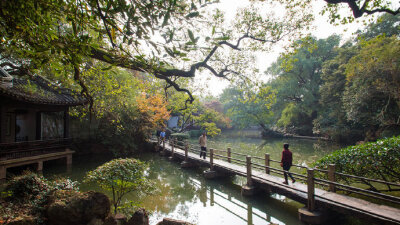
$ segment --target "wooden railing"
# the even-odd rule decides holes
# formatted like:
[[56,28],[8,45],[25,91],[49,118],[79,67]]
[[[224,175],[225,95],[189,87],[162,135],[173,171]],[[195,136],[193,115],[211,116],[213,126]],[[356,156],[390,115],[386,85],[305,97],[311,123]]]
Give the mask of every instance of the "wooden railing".
[[[307,205],[308,210],[313,211],[315,208],[315,191],[316,185],[319,185],[331,192],[343,191],[348,193],[352,193],[365,196],[369,198],[400,205],[400,198],[395,196],[390,195],[353,186],[349,184],[344,184],[337,182],[336,176],[343,176],[352,179],[369,181],[391,186],[400,187],[400,184],[396,183],[379,180],[336,172],[334,164],[329,165],[327,169],[315,168],[310,168],[301,165],[293,164],[293,166],[302,169],[306,169],[305,174],[290,172],[298,181],[307,184],[307,192],[297,189],[293,186],[285,186],[307,194],[308,198]],[[212,171],[214,167],[214,159],[218,159],[226,161],[229,163],[245,166],[247,170],[246,174],[240,174],[247,178],[247,185],[251,186],[254,178],[265,180],[265,178],[256,175],[252,173],[252,169],[257,169],[263,171],[267,174],[272,173],[282,175],[286,172],[282,169],[272,167],[270,163],[280,163],[280,161],[271,159],[268,153],[265,154],[264,158],[241,153],[233,152],[231,148],[227,148],[227,150],[221,150],[209,148],[209,155],[210,167]],[[185,150],[185,160],[188,160],[188,152],[199,154],[200,150],[199,147],[196,147],[185,142],[174,139],[168,139],[169,143],[172,148],[172,155],[174,154],[175,148],[179,148]],[[327,174],[328,179],[326,179],[315,177],[315,171]],[[253,159],[262,160],[264,164],[257,163],[252,161]],[[163,151],[165,151],[165,141],[162,141]],[[321,195],[319,198],[323,198]]]
[[71,138],[67,138],[63,139],[41,140],[30,141],[10,143],[0,143],[0,160],[14,159],[39,155],[57,152],[63,151],[71,145]]

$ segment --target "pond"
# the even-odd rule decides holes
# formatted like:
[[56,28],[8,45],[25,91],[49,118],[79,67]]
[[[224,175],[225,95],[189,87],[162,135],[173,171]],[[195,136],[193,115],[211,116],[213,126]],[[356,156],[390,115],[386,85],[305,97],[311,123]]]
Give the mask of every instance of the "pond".
[[[155,224],[165,217],[183,220],[196,224],[217,224],[222,225],[227,224],[282,224],[299,225],[303,223],[298,220],[297,209],[304,206],[280,195],[269,195],[263,194],[253,197],[242,197],[240,191],[241,185],[244,181],[239,177],[226,178],[215,180],[207,180],[203,178],[202,173],[206,168],[188,169],[181,169],[178,162],[171,162],[166,158],[154,153],[144,153],[134,156],[137,158],[150,164],[149,175],[156,184],[158,192],[150,196],[138,196],[134,193],[127,196],[128,200],[140,202],[143,207],[152,212],[150,219],[151,224]],[[236,151],[261,157],[268,151],[273,159],[279,159],[283,142],[289,142],[294,153],[295,162],[301,164],[307,164],[329,152],[334,150],[337,146],[315,141],[288,139],[273,139],[268,141],[258,138],[224,136],[209,140],[209,147],[224,149],[228,146],[232,147],[232,151]],[[110,160],[109,157],[98,155],[88,156],[74,157],[72,171],[66,175],[65,165],[51,165],[45,166],[44,176],[49,177],[56,175],[64,175],[81,182],[86,172]],[[83,183],[79,185],[82,191],[93,190],[101,191],[98,187]],[[190,143],[197,143],[197,139],[192,139]]]

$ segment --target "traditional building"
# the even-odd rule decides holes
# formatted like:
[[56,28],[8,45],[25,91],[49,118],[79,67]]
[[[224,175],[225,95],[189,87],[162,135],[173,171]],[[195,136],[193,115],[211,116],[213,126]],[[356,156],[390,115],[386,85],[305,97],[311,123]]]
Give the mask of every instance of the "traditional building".
[[0,143],[5,143],[27,141],[65,138],[69,138],[69,129],[68,110],[70,106],[83,105],[87,103],[86,99],[73,91],[52,84],[43,77],[37,76],[27,79],[19,78],[15,78],[9,75],[5,70],[0,67]]
[[69,115],[68,111],[70,106],[83,105],[87,103],[86,99],[74,92],[56,85],[39,76],[34,76],[27,79],[19,78],[15,78],[9,75],[4,69],[0,67],[0,182],[5,181],[8,168],[32,164],[36,166],[37,171],[43,171],[43,162],[51,160],[61,159],[65,159],[68,170],[72,163],[72,155],[74,152],[69,149],[70,144],[69,139]]

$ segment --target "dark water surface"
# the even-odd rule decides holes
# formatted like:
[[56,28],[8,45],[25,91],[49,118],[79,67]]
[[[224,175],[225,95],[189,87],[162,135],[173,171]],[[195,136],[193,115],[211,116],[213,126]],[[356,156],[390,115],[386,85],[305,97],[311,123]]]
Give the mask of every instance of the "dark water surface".
[[[237,177],[225,178],[217,180],[205,180],[201,172],[207,168],[187,169],[181,169],[178,162],[172,162],[165,158],[153,153],[143,153],[134,157],[149,163],[150,167],[149,175],[156,184],[159,193],[148,196],[138,196],[134,193],[127,196],[128,200],[140,202],[142,206],[151,211],[151,224],[155,224],[165,217],[183,220],[196,224],[238,225],[243,224],[276,224],[299,225],[303,223],[298,220],[297,211],[302,205],[283,196],[262,194],[249,198],[241,196],[240,185],[244,182],[243,178]],[[316,159],[339,147],[316,141],[285,139],[277,139],[266,141],[259,138],[231,137],[224,136],[216,139],[209,139],[209,147],[224,149],[231,146],[233,151],[248,153],[262,157],[268,151],[273,159],[279,159],[283,142],[290,142],[294,153],[295,162],[301,164],[310,164]],[[70,173],[65,173],[65,164],[52,164],[44,167],[44,175],[48,177],[59,175],[66,176],[77,181],[81,181],[87,172],[110,160],[110,157],[97,155],[79,157],[75,156],[73,160],[73,167]],[[94,190],[102,191],[99,187],[82,183],[80,185],[81,191]],[[198,139],[192,139],[191,143],[196,143]]]

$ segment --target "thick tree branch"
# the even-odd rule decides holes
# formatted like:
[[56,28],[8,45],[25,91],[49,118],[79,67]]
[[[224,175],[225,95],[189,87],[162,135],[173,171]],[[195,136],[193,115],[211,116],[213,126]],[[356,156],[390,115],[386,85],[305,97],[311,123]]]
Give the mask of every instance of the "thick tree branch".
[[362,7],[358,6],[356,0],[325,0],[326,3],[332,4],[347,3],[353,12],[353,16],[356,18],[357,18],[361,17],[364,13],[368,14],[372,14],[378,12],[385,12],[390,14],[395,15],[400,13],[400,8],[396,10],[393,10],[383,7],[372,10],[368,10],[367,7],[370,0],[366,0],[363,5]]

